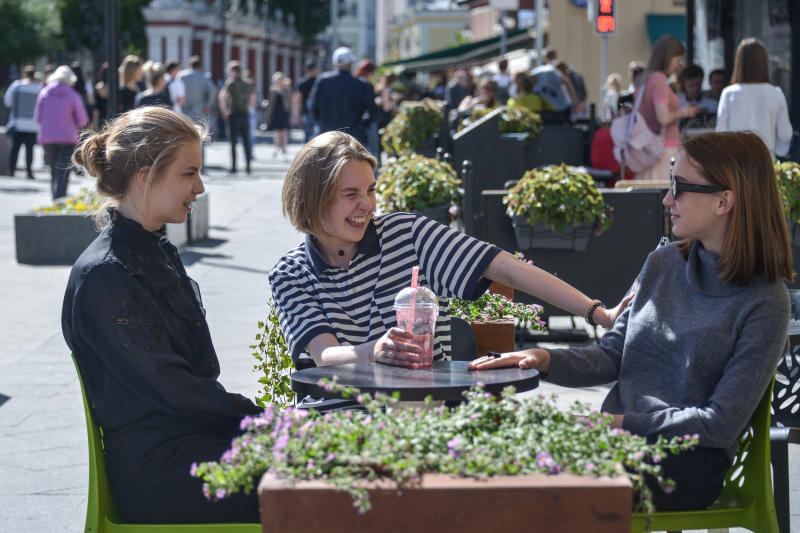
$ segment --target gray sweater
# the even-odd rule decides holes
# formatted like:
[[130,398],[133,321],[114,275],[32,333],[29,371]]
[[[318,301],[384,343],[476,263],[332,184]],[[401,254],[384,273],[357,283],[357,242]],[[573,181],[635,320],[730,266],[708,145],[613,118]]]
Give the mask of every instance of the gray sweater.
[[551,359],[548,380],[563,386],[582,387],[617,381],[605,399],[602,408],[605,413],[624,414],[623,429],[645,436],[660,434],[667,437],[698,433],[701,446],[726,449],[731,457],[735,453],[737,441],[774,374],[778,361],[788,348],[787,334],[790,309],[788,292],[783,282],[767,282],[759,275],[746,287],[725,283],[717,277],[717,258],[696,241],[685,261],[675,244],[663,246],[650,254],[639,276],[639,286],[633,300],[598,345],[571,349],[550,350]]

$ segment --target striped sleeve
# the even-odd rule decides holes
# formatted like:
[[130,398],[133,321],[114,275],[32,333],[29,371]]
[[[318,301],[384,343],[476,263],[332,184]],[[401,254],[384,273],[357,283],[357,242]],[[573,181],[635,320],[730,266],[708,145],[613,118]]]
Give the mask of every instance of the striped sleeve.
[[489,279],[482,277],[490,262],[502,251],[496,247],[422,216],[417,216],[412,225],[412,238],[414,247],[420,262],[420,266],[436,294],[450,298],[476,299],[486,291],[491,283]]
[[337,334],[328,321],[323,311],[320,300],[314,297],[315,289],[313,278],[310,274],[305,275],[299,264],[294,267],[282,259],[271,271],[269,277],[270,288],[284,337],[289,347],[292,359],[296,366],[300,355],[306,351],[307,344],[315,337],[323,333]]

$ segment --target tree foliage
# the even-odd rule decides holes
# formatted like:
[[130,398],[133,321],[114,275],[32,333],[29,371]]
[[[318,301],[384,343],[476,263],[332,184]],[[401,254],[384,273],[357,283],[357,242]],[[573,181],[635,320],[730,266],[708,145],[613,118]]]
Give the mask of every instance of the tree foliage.
[[294,14],[294,26],[302,38],[305,44],[313,44],[319,34],[323,32],[330,22],[330,0],[268,0],[256,0],[257,9],[262,11],[266,5],[270,17],[275,18],[278,8],[282,14],[282,22],[288,23],[288,14]]
[[54,49],[56,44],[54,38],[58,32],[57,19],[54,15],[52,3],[41,0],[0,0],[0,58],[0,65],[7,65],[30,61]]
[[[62,38],[67,52],[75,52],[85,49],[95,56],[98,60],[104,58],[105,52],[104,36],[107,30],[105,22],[105,0],[58,0],[58,7],[62,30]],[[120,28],[119,33],[120,49],[123,54],[130,53],[143,54],[146,50],[146,23],[142,10],[151,0],[119,0],[119,12]]]

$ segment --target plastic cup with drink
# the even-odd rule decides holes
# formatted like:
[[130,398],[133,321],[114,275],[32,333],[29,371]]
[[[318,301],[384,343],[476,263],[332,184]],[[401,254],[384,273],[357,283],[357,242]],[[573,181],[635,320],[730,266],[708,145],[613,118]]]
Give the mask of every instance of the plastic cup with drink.
[[398,327],[409,332],[413,335],[411,342],[421,348],[421,352],[419,362],[408,364],[412,368],[428,367],[432,365],[434,337],[438,312],[437,296],[427,288],[418,286],[418,267],[414,267],[412,273],[412,281],[411,286],[404,289],[396,296],[394,304]]

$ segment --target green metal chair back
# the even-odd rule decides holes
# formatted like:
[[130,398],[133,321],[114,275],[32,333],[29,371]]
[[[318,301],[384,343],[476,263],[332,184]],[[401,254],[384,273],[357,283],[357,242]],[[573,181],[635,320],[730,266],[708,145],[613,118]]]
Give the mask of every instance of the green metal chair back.
[[[659,531],[664,530],[703,529],[741,527],[761,533],[779,533],[777,518],[773,497],[770,463],[770,408],[774,383],[773,379],[752,417],[750,425],[741,438],[739,449],[733,464],[726,477],[720,497],[709,509],[693,511],[656,512],[649,530]],[[643,514],[633,513],[631,531],[636,533],[646,531],[646,520]]]
[[124,523],[114,501],[108,484],[103,450],[102,429],[94,421],[78,364],[73,355],[73,361],[77,371],[82,394],[87,430],[89,457],[89,484],[87,510],[84,533],[175,533],[179,532],[196,533],[255,533],[261,531],[261,525],[254,523],[173,524],[132,524]]

